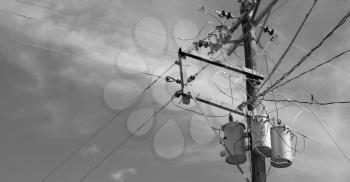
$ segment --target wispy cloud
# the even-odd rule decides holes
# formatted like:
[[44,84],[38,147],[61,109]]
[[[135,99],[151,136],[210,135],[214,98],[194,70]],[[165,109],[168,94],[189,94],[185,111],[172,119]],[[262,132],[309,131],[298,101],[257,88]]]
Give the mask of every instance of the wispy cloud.
[[100,148],[95,144],[93,144],[89,146],[83,149],[82,148],[81,154],[85,156],[92,156],[98,154],[100,152]]
[[115,181],[120,182],[124,182],[126,177],[129,175],[135,175],[136,173],[136,169],[134,168],[125,168],[127,169],[122,169],[117,171],[110,174],[110,178],[114,180]]

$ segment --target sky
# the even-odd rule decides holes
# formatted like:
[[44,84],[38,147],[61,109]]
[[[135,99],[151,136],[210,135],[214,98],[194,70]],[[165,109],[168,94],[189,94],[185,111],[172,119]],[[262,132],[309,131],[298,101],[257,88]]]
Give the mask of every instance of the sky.
[[[177,0],[70,0],[0,0],[0,52],[1,56],[0,67],[0,121],[0,162],[0,179],[5,182],[40,181],[66,157],[106,122],[112,121],[58,170],[47,178],[46,182],[77,182],[98,162],[133,132],[137,133],[82,181],[87,182],[163,182],[179,182],[244,181],[244,177],[235,166],[228,165],[219,154],[223,149],[218,140],[218,134],[211,130],[211,126],[218,128],[228,121],[227,117],[210,118],[183,110],[171,103],[158,112],[181,86],[173,82],[168,84],[164,78],[159,79],[151,88],[143,92],[144,88],[158,78],[148,74],[161,75],[177,58],[177,52],[180,47],[185,50],[214,29],[219,22],[207,14],[198,11],[203,5],[208,13],[214,14],[216,9],[224,9],[239,15],[239,2],[228,0]],[[278,117],[294,130],[307,136],[304,147],[302,137],[298,135],[297,152],[290,167],[279,169],[273,167],[267,181],[325,181],[344,182],[350,179],[350,164],[323,128],[320,121],[344,153],[350,157],[349,133],[350,104],[324,106],[278,103],[278,115],[273,103],[263,102],[272,117]],[[277,90],[277,99],[288,98],[309,101],[311,93],[318,102],[350,100],[348,92],[350,88],[350,55],[346,55],[322,67]],[[270,80],[275,81],[321,40],[350,8],[349,0],[319,0],[284,61]],[[235,107],[245,100],[245,81],[242,76],[210,65],[189,85],[188,90],[210,99],[231,104]],[[271,15],[267,24],[275,29],[278,38],[270,43],[268,34],[263,34],[261,42],[270,57],[279,58],[294,35],[313,1],[294,0],[288,1]],[[350,25],[348,21],[296,71],[295,75],[350,48]],[[211,115],[226,116],[227,112],[193,102],[183,107]],[[236,55],[223,58],[218,54],[212,56],[227,64],[244,66],[243,49],[239,47]],[[196,74],[205,64],[188,58],[184,63],[185,75]],[[267,76],[266,65],[262,51],[258,51],[257,70]],[[179,77],[178,67],[172,67],[164,76]],[[228,77],[232,78],[233,102],[218,89],[231,95]],[[242,165],[246,176],[250,176],[250,159]],[[207,48],[191,53],[208,58]],[[152,117],[139,131],[135,131],[148,117]],[[244,118],[234,115],[234,119],[244,123]],[[269,70],[273,69],[273,63],[268,61]],[[240,27],[234,35],[238,37],[241,33]],[[262,6],[266,5],[267,0],[262,0]],[[267,169],[271,163],[266,159]],[[176,105],[180,99],[174,99]],[[283,4],[280,0],[276,6]]]

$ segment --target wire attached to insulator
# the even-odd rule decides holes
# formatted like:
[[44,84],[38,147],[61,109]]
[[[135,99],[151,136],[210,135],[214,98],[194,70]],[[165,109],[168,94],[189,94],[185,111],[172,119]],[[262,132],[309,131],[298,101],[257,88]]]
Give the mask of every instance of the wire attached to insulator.
[[173,78],[174,77],[166,76],[165,78],[166,82],[175,82],[179,84],[181,83],[181,80]]
[[233,117],[231,113],[230,113],[228,117],[229,121],[229,122],[233,122]]
[[231,12],[227,12],[224,10],[220,10],[222,11],[218,10],[216,11],[215,11],[218,15],[220,18],[224,18],[229,19],[238,18],[234,16],[233,16]]
[[270,26],[264,25],[260,25],[260,27],[264,33],[267,33],[271,36],[270,41],[274,41],[277,37],[278,39],[278,35],[275,33],[274,29],[269,27]]
[[266,26],[261,26],[262,30],[266,33],[268,33],[271,37],[274,33],[274,29],[269,27],[265,25]]
[[194,79],[195,81],[196,76],[194,75],[190,75],[188,79],[187,78],[187,83],[189,83],[193,81]]

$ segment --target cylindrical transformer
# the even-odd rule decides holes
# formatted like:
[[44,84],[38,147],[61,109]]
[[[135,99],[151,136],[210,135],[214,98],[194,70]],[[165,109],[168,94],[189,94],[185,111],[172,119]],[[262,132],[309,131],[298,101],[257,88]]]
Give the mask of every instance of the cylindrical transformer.
[[223,141],[226,151],[227,155],[226,156],[226,162],[229,164],[235,165],[244,163],[247,160],[245,148],[245,128],[244,124],[237,122],[229,122],[222,127],[222,129],[224,133],[224,137]]
[[261,153],[267,157],[270,157],[271,155],[271,142],[270,129],[270,125],[268,121],[266,116],[256,116],[254,120],[251,123],[251,132],[253,144],[254,149],[255,148]]
[[291,130],[285,125],[279,125],[271,127],[271,144],[272,148],[271,159],[271,165],[277,168],[282,168],[289,167],[292,163],[292,155],[291,134]]

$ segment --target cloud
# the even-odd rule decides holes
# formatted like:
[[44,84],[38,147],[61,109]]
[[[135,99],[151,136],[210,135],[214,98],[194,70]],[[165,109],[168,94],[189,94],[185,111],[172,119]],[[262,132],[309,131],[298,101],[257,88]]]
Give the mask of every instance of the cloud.
[[122,169],[117,171],[110,174],[110,178],[114,180],[115,181],[120,182],[124,182],[125,179],[127,175],[131,175],[131,174],[135,175],[136,173],[136,169],[134,168],[128,168],[126,169]]
[[98,154],[100,152],[100,148],[95,144],[93,144],[87,147],[82,149],[81,154],[85,156],[90,156]]

